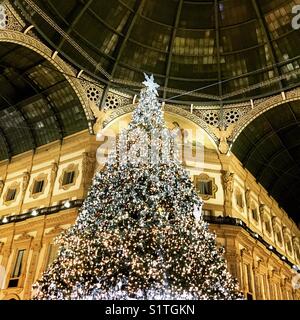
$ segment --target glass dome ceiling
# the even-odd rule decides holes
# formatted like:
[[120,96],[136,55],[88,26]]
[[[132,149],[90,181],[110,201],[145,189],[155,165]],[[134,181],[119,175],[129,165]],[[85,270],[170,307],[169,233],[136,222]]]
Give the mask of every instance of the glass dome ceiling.
[[291,29],[292,6],[300,4],[300,0],[138,0],[70,0],[66,1],[56,0],[18,0],[16,6],[29,22],[33,24],[41,37],[54,49],[75,65],[106,85],[127,89],[133,92],[138,92],[140,83],[143,79],[143,72],[153,73],[161,86],[160,96],[173,102],[193,102],[226,103],[269,95],[299,85],[300,46],[298,45],[299,31]]
[[268,192],[290,216],[300,227],[300,200],[299,196],[300,192],[300,101],[294,101],[276,107],[262,114],[248,125],[239,136],[233,145],[232,151],[246,168],[255,176],[257,182],[261,184]]
[[77,132],[88,128],[88,121],[78,97],[66,78],[45,59],[37,53],[25,47],[11,43],[2,42],[0,45],[0,161],[49,143],[63,138]]

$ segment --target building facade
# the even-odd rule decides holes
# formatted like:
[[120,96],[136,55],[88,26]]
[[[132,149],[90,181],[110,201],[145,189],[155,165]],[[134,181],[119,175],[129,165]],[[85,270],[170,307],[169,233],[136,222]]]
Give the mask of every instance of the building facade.
[[[46,120],[35,121],[35,116],[26,109],[43,110],[44,103],[33,105],[49,93],[52,118],[62,127],[72,129],[57,138],[50,138],[46,130],[44,143],[26,148],[26,153],[14,151],[16,139],[22,137],[23,131],[16,127],[7,132],[4,125],[6,113],[0,110],[0,135],[4,137],[0,142],[0,154],[5,149],[4,160],[0,161],[0,299],[30,299],[32,295],[32,285],[55,258],[57,248],[54,238],[74,223],[80,207],[87,193],[94,173],[101,168],[109,151],[104,137],[112,137],[128,124],[137,100],[137,96],[121,92],[93,80],[82,71],[67,63],[57,51],[47,46],[39,37],[33,26],[20,16],[8,0],[1,6],[0,37],[1,63],[12,63],[13,59],[3,60],[17,50],[26,48],[26,53],[32,52],[42,60],[30,69],[27,65],[23,71],[34,88],[44,87],[42,91],[25,101],[20,117],[19,126],[37,127],[40,131],[47,126]],[[223,125],[219,106],[198,104],[172,105],[164,104],[164,108],[167,125],[171,128],[178,127],[189,134],[183,136],[190,148],[182,148],[183,163],[204,202],[203,215],[210,224],[211,230],[216,233],[219,245],[224,246],[226,258],[230,272],[238,279],[242,291],[246,299],[267,300],[299,300],[298,275],[295,270],[300,263],[300,230],[296,224],[230,150],[240,134],[250,124],[268,111],[290,106],[300,100],[300,91],[297,87],[259,99],[224,105],[222,111]],[[48,71],[53,70],[64,77],[57,82],[57,91],[64,82],[68,83],[62,96],[53,94],[55,76]],[[86,129],[73,129],[72,122],[86,121]],[[68,104],[75,104],[71,97],[76,97],[77,106],[69,113],[65,113]],[[32,145],[40,139],[31,132]],[[45,88],[44,82],[51,82],[52,86]],[[38,79],[37,74],[41,68],[44,72]],[[200,154],[196,151],[200,144]],[[52,132],[54,127],[47,129]]]
[[[54,242],[54,238],[74,223],[81,205],[88,191],[95,170],[101,170],[101,163],[97,162],[103,143],[96,142],[95,137],[84,131],[61,141],[44,146],[38,150],[20,155],[10,162],[2,162],[0,168],[1,178],[3,182],[1,193],[0,220],[0,252],[1,282],[0,299],[30,299],[32,294],[32,285],[55,258],[57,247]],[[293,267],[300,264],[299,229],[289,217],[256,181],[251,174],[245,170],[234,156],[226,156],[219,154],[211,141],[204,139],[204,163],[198,163],[186,155],[184,164],[194,182],[199,195],[204,199],[203,215],[210,224],[211,230],[216,233],[218,244],[224,246],[229,270],[239,281],[241,290],[247,299],[300,299],[300,293],[295,284],[297,280]],[[176,124],[183,127],[187,124],[190,129],[194,126],[177,117]],[[177,116],[166,116],[169,126]],[[204,134],[203,130],[198,127],[198,133]],[[129,116],[122,122],[130,120]]]

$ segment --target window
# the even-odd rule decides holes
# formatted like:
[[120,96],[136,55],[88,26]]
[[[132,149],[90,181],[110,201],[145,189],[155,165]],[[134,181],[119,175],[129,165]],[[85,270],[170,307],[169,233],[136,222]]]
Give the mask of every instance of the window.
[[32,191],[33,194],[41,193],[43,191],[44,185],[44,180],[37,180],[39,181],[35,181],[33,189],[33,193]]
[[215,178],[211,177],[204,173],[203,173],[198,176],[195,176],[194,179],[194,183],[197,193],[204,199],[202,200],[207,200],[211,198],[215,198],[216,193],[218,189],[218,188],[215,182]]
[[251,210],[252,214],[252,218],[256,221],[258,221],[258,212],[256,208],[252,208]]
[[237,192],[236,197],[236,202],[239,207],[242,208],[244,207],[243,201],[243,197],[241,193],[239,192]]
[[17,192],[16,188],[12,188],[14,189],[8,189],[7,195],[6,197],[6,201],[13,201],[15,199],[16,195],[16,190]]
[[253,297],[251,293],[247,293],[247,300],[253,300]]
[[271,225],[269,220],[265,222],[265,228],[268,233],[271,234]]
[[34,180],[30,187],[30,195],[33,199],[37,199],[44,191],[48,182],[48,178],[47,174],[46,174],[42,173],[44,174],[39,174]]
[[277,240],[281,245],[282,243],[282,238],[281,233],[279,230],[276,234]]
[[298,260],[300,261],[300,251],[298,247],[296,250],[296,255]]
[[292,253],[292,247],[290,239],[288,242],[287,240],[287,248],[290,253]]
[[64,174],[63,178],[63,182],[62,185],[68,185],[73,183],[74,182],[75,172],[76,171],[66,171]]
[[198,192],[203,195],[212,195],[212,181],[198,181],[197,186],[196,184],[197,190]]
[[9,282],[8,287],[17,287],[18,285],[18,281],[22,271],[22,264],[25,251],[24,249],[18,251],[15,264],[13,270],[12,275],[11,273],[11,278]]
[[206,208],[206,210],[202,209],[202,215],[208,217],[212,216],[212,211],[211,210],[207,210]]
[[47,267],[51,265],[55,259],[57,255],[58,247],[57,245],[51,244],[49,246],[47,262]]
[[247,264],[246,267],[247,282],[248,286],[248,292],[251,293],[251,297],[253,292],[252,281],[252,276],[251,269],[249,264]]

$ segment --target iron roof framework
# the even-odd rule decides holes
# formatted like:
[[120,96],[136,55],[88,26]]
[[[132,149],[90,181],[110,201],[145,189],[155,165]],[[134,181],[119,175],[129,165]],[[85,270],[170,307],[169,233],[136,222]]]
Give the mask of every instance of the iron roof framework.
[[[269,95],[299,84],[299,75],[289,76],[284,80],[279,80],[255,89],[250,86],[270,80],[299,68],[300,47],[296,45],[299,33],[291,28],[292,7],[295,3],[291,0],[274,1],[264,0],[130,0],[79,0],[75,1],[43,0],[17,0],[18,8],[30,23],[34,25],[40,36],[72,63],[107,86],[118,86],[118,80],[122,80],[126,89],[136,92],[139,84],[143,78],[143,72],[153,73],[161,85],[162,95],[165,99],[171,99],[180,92],[202,89],[189,94],[185,94],[174,100],[188,103],[199,102],[215,102],[224,103]],[[75,49],[69,38],[77,44],[106,74],[102,73],[84,56]],[[52,22],[47,21],[41,16],[41,12],[48,16]],[[60,29],[67,33],[62,35],[56,31]]]
[[265,187],[265,188],[289,214],[296,222],[299,222],[300,202],[300,101],[295,101],[273,108],[260,116],[247,126],[234,143],[232,150],[243,164],[256,178],[258,183]]
[[[220,116],[222,121],[222,112],[224,104],[263,97],[299,86],[300,66],[300,47],[298,43],[299,31],[293,30],[291,25],[293,5],[297,4],[296,0],[111,0],[72,0],[68,1],[54,0],[15,0],[15,7],[29,23],[34,25],[38,35],[54,50],[75,66],[104,85],[103,103],[110,88],[115,87],[137,94],[144,72],[154,74],[157,81],[161,86],[161,96],[166,100],[174,103],[191,104],[191,103],[220,105]],[[300,151],[299,114],[300,102],[295,102],[275,108],[253,121],[241,134],[233,147],[233,151],[257,179],[296,221],[300,207],[298,196],[300,187],[300,171],[299,167]],[[10,134],[0,127],[1,133],[0,144],[7,147],[7,154],[11,153]]]
[[47,61],[35,52],[22,46],[9,43],[0,43],[0,160],[6,159],[23,152],[34,149],[40,146],[56,140],[60,140],[64,137],[87,128],[88,124],[84,111],[77,96],[63,75],[59,72]]

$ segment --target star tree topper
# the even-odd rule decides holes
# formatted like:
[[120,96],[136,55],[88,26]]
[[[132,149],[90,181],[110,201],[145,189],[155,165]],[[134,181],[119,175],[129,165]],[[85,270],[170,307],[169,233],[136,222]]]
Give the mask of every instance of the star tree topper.
[[155,93],[156,96],[158,96],[158,91],[156,90],[160,87],[159,86],[156,82],[155,84],[153,73],[150,77],[148,75],[144,73],[145,79],[146,79],[143,83],[148,89],[150,91],[154,93]]

